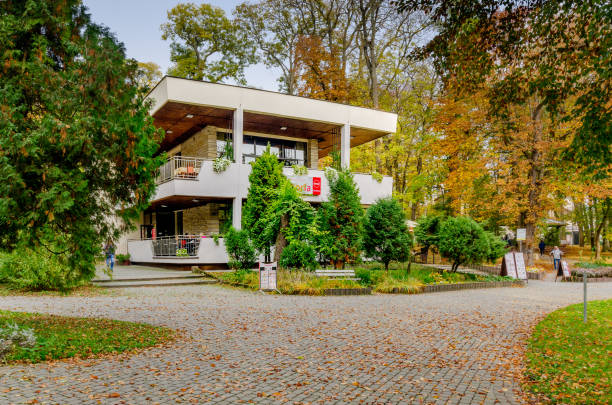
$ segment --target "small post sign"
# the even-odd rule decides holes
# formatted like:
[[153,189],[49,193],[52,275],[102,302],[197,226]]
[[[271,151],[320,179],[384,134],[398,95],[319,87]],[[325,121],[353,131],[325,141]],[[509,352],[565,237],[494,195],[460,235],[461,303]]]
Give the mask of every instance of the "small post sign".
[[526,228],[518,228],[517,231],[516,236],[516,240],[519,241],[525,241],[526,239]]
[[563,278],[570,278],[571,274],[570,269],[568,263],[564,260],[562,260],[561,263],[561,269]]
[[501,272],[500,276],[508,276],[517,279],[523,280],[527,280],[527,276],[524,258],[523,253],[519,252],[508,252],[504,257],[502,263]]
[[260,290],[266,291],[277,290],[277,265],[276,261],[271,263],[259,263],[259,280]]

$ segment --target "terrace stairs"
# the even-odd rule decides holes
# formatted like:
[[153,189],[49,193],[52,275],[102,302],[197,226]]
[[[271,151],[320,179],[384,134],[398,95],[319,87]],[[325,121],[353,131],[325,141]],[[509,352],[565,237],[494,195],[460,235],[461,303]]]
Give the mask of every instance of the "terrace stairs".
[[218,281],[203,274],[197,274],[189,271],[173,270],[168,270],[145,266],[115,266],[114,273],[112,278],[105,274],[102,266],[97,271],[96,278],[91,282],[96,286],[104,288],[120,288],[143,287],[191,285],[213,284]]

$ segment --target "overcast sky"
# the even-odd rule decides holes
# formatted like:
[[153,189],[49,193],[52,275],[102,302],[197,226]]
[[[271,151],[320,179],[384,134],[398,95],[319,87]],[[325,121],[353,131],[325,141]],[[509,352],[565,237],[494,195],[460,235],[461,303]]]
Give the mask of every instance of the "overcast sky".
[[[161,39],[160,25],[166,21],[167,11],[182,1],[175,0],[84,0],[84,4],[88,7],[94,21],[109,27],[111,31],[115,33],[119,40],[125,44],[128,56],[143,62],[153,61],[159,65],[165,74],[170,64],[169,42]],[[269,90],[278,91],[278,86],[276,80],[279,76],[278,72],[268,69],[262,65],[257,65],[246,69],[246,76],[248,85]],[[229,16],[233,8],[244,0],[210,0],[208,3],[223,8]],[[194,3],[203,3],[196,0],[188,0]]]

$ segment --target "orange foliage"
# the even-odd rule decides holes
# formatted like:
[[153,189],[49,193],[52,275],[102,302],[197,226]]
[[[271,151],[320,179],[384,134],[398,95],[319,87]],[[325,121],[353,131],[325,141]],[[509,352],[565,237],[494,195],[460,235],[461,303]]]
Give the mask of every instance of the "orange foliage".
[[300,37],[296,46],[295,55],[298,72],[298,94],[304,96],[332,101],[345,102],[348,100],[349,89],[347,78],[341,62],[334,51],[325,48],[320,37],[304,35]]

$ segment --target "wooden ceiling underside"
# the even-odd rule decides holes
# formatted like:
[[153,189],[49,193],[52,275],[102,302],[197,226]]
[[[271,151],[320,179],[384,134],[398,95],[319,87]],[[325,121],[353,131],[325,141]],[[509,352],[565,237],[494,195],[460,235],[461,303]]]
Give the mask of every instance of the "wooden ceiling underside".
[[[197,132],[209,125],[231,130],[234,111],[225,109],[185,104],[173,102],[168,102],[154,114],[154,122],[157,127],[163,128],[166,132],[165,138],[161,145],[161,150],[167,150],[183,142]],[[299,138],[319,139],[319,157],[324,157],[330,152],[334,141],[339,143],[339,125],[266,115],[249,112],[245,112],[243,118],[243,131],[277,135]],[[351,147],[357,146],[377,138],[386,134],[380,132],[352,127],[351,132]],[[335,129],[337,136],[333,135]]]

